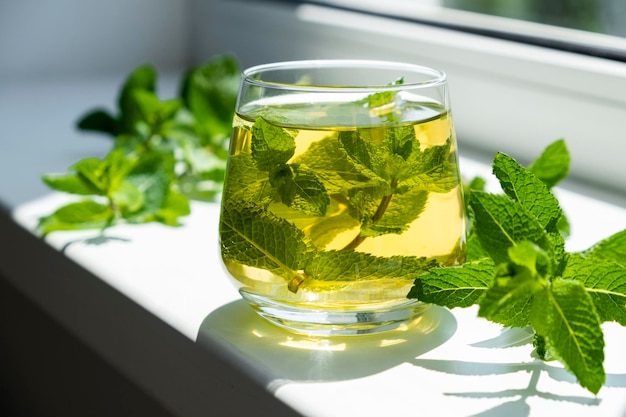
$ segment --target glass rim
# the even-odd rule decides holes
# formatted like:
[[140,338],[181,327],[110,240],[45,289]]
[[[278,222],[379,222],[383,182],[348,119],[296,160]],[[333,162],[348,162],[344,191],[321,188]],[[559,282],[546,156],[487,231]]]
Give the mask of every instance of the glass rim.
[[[302,60],[282,61],[252,66],[242,71],[242,82],[259,87],[287,90],[326,92],[338,91],[347,92],[370,91],[399,91],[414,88],[421,89],[445,84],[447,80],[447,74],[440,70],[427,66],[396,61],[359,59],[316,59],[312,60]],[[285,83],[252,78],[261,73],[273,70],[293,70],[310,68],[321,69],[341,68],[346,69],[351,67],[356,69],[370,67],[382,70],[390,70],[395,69],[409,73],[430,75],[431,78],[416,82],[404,82],[400,84],[393,84],[341,86],[320,86],[304,84]]]

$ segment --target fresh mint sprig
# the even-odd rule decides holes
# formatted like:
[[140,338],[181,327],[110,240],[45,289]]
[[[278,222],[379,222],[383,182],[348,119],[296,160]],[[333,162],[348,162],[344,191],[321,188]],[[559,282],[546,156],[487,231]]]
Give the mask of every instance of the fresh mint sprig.
[[499,181],[504,194],[494,194],[474,189],[469,192],[469,214],[472,226],[468,242],[468,263],[453,267],[437,267],[418,277],[408,297],[451,308],[478,305],[478,316],[511,327],[532,327],[535,333],[535,354],[544,360],[557,359],[577,378],[581,386],[596,394],[605,382],[602,323],[610,320],[626,325],[626,230],[609,237],[585,251],[571,253],[565,250],[565,238],[569,230],[563,211],[550,189],[566,176],[569,168],[569,153],[562,139],[549,146],[533,164],[526,169],[506,154],[498,153],[493,162],[493,173]]
[[78,121],[78,128],[85,131],[93,131],[110,136],[113,140],[110,152],[103,159],[87,158],[72,165],[66,173],[44,175],[43,180],[50,188],[83,197],[80,201],[73,202],[40,219],[37,230],[43,235],[59,230],[104,229],[120,222],[133,223],[159,222],[174,226],[179,224],[179,217],[189,215],[189,199],[213,201],[221,191],[225,170],[233,114],[240,75],[236,61],[231,56],[217,56],[200,66],[189,70],[184,76],[178,97],[162,101],[156,93],[157,73],[151,65],[142,65],[129,74],[120,89],[116,114],[104,109],[91,110]]

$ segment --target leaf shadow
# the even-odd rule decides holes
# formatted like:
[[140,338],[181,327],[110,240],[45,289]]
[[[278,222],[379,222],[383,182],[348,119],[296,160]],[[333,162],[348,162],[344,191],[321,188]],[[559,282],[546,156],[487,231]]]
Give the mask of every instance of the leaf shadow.
[[65,253],[69,248],[71,246],[78,243],[82,243],[86,245],[95,246],[100,246],[105,244],[111,241],[117,241],[126,243],[131,241],[130,239],[126,238],[112,236],[106,235],[102,233],[96,236],[76,239],[67,242],[61,247],[60,252]]
[[[537,388],[538,380],[544,375],[556,381],[574,384],[578,384],[576,378],[563,368],[552,366],[545,362],[538,359],[528,363],[485,363],[451,360],[424,359],[416,358],[412,363],[416,366],[433,371],[465,376],[503,375],[522,371],[529,374],[529,384],[523,389],[506,389],[494,392],[484,391],[458,392],[447,392],[443,395],[458,397],[479,399],[484,398],[510,398],[511,400],[472,416],[477,417],[493,417],[505,415],[509,417],[527,417],[530,413],[530,405],[527,401],[531,398],[540,398],[553,401],[569,402],[589,406],[599,406],[602,400],[596,396],[560,395],[542,391]],[[626,374],[608,374],[604,387],[626,388]]]
[[436,348],[445,342],[457,331],[456,319],[447,309],[432,306],[406,328],[368,335],[337,337],[324,337],[301,335],[289,332],[270,323],[256,314],[246,301],[240,300],[225,305],[209,314],[200,326],[196,343],[214,348],[216,343],[240,364],[249,373],[261,366],[262,371],[254,372],[253,378],[274,390],[286,382],[302,382],[337,381],[358,378],[378,373],[403,363],[410,362],[416,357]]

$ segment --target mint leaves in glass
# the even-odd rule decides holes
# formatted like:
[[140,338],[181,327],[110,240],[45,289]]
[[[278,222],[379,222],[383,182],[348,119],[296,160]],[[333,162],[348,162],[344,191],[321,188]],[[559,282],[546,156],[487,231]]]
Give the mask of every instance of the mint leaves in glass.
[[465,214],[457,158],[457,145],[450,111],[445,74],[436,70],[408,64],[376,61],[327,60],[286,62],[253,67],[243,72],[234,122],[222,200],[220,227],[220,244],[223,261],[243,297],[264,317],[278,325],[297,332],[328,335],[351,335],[389,330],[420,315],[426,305],[406,297],[416,278],[434,266],[460,265],[465,259]]

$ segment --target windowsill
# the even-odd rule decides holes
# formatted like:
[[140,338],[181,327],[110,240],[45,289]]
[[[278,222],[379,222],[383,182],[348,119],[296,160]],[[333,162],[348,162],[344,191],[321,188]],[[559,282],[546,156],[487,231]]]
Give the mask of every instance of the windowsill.
[[[307,416],[382,415],[404,415],[417,410],[425,414],[472,415],[503,410],[513,414],[536,415],[560,414],[611,417],[621,417],[626,409],[626,366],[621,349],[626,343],[626,331],[617,325],[605,324],[607,384],[596,398],[578,385],[573,377],[554,363],[539,363],[531,358],[532,345],[516,343],[528,336],[523,330],[502,330],[499,326],[476,317],[475,308],[449,310],[432,307],[412,331],[319,341],[286,333],[262,321],[241,299],[222,270],[217,243],[217,204],[195,203],[182,228],[172,228],[156,224],[116,226],[107,232],[108,241],[84,240],[96,235],[92,232],[54,232],[44,243],[30,233],[40,215],[49,214],[68,197],[56,193],[14,201],[12,182],[0,187],[0,200],[7,202],[17,227],[2,223],[1,245],[8,248],[0,261],[0,269],[6,278],[145,391],[156,397],[179,416],[197,415],[211,407],[228,406],[246,408],[263,415],[263,410],[279,415],[288,415],[284,404]],[[626,227],[626,209],[559,188],[558,195],[574,229],[567,249],[580,250]],[[40,167],[27,164],[31,150],[48,139],[38,132],[46,123],[35,126],[12,125],[33,142],[15,146],[11,151],[26,187],[39,181]],[[463,157],[460,167],[464,176],[490,175],[487,166]],[[48,160],[72,153],[74,141],[61,138]],[[72,104],[82,110],[93,106],[93,91]],[[27,102],[38,104],[36,91]],[[64,91],[61,83],[49,95]],[[5,167],[1,175],[11,177],[11,172]]]

